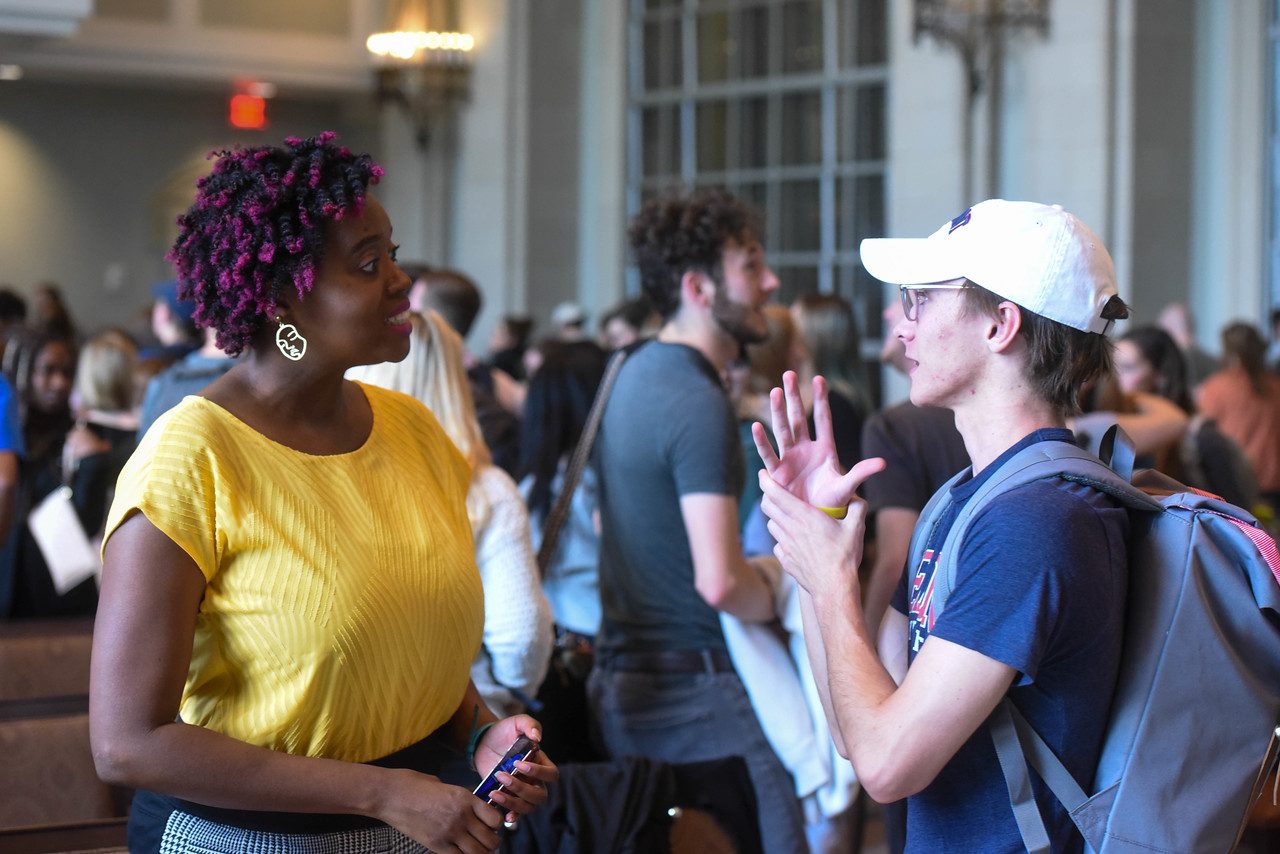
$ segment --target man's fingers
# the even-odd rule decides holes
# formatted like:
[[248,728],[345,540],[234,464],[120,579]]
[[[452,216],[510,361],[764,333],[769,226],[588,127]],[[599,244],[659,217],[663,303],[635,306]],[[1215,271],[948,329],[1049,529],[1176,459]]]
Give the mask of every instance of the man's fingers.
[[763,424],[756,422],[752,426],[752,436],[758,453],[768,473],[772,475],[780,462],[768,438],[766,429]]
[[770,406],[770,412],[774,437],[778,445],[779,452],[784,456],[793,444],[792,430],[786,415],[783,390],[775,387],[771,391],[769,396]]
[[793,440],[798,442],[809,438],[807,418],[802,397],[800,393],[797,376],[794,371],[786,371],[783,375],[783,387],[785,396],[787,415],[791,430]]
[[825,447],[834,447],[834,437],[826,383],[824,378],[816,375],[813,380],[813,416],[815,428],[815,438],[818,444]]
[[861,460],[847,473],[841,478],[841,486],[846,489],[848,494],[852,496],[865,480],[883,470],[886,466],[885,459],[878,457]]
[[759,479],[764,494],[761,500],[761,508],[770,519],[783,520],[796,518],[810,512],[819,512],[809,504],[791,493],[765,472],[760,472]]

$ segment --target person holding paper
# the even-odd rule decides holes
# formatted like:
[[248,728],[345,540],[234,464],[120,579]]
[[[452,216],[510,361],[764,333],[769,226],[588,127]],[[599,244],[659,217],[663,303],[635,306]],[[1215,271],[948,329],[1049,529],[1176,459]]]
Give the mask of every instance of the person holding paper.
[[519,736],[540,740],[539,723],[525,714],[497,721],[469,679],[483,624],[482,596],[465,504],[471,471],[427,409],[408,396],[343,379],[352,366],[404,359],[409,350],[409,279],[396,264],[390,217],[368,190],[383,169],[324,135],[217,153],[213,172],[201,180],[170,257],[199,324],[217,329],[219,348],[244,357],[223,376],[155,421],[121,475],[106,531],[102,592],[94,638],[90,705],[92,750],[101,777],[139,790],[130,817],[130,851],[274,852],[491,851],[499,845],[498,829],[543,804],[558,769],[539,751],[497,778],[505,788],[489,804],[434,774],[461,754],[479,774],[490,770]]
[[[84,562],[85,531],[100,526],[102,501],[98,502],[99,516],[94,520],[90,490],[82,478],[91,473],[73,471],[64,466],[69,431],[76,425],[69,403],[76,370],[77,351],[72,341],[49,332],[28,331],[10,338],[6,363],[15,366],[14,384],[23,405],[22,436],[26,452],[21,469],[22,481],[16,504],[13,539],[6,551],[4,578],[0,579],[0,615],[11,619],[84,616],[92,615],[97,605],[96,561]],[[27,521],[43,507],[46,522],[58,522],[45,528],[51,536],[39,539]]]

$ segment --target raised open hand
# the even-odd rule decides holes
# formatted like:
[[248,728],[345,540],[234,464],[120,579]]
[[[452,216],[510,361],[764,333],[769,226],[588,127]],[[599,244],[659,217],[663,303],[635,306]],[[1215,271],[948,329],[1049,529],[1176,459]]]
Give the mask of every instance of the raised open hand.
[[842,471],[835,447],[825,379],[818,375],[813,381],[813,413],[816,437],[810,437],[797,377],[791,370],[783,374],[783,389],[774,388],[770,395],[770,409],[773,431],[781,457],[774,453],[763,425],[757,422],[753,426],[753,436],[757,449],[770,477],[794,496],[809,504],[830,508],[846,508],[854,498],[858,486],[868,477],[884,469],[884,461],[878,457],[861,461],[847,473]]

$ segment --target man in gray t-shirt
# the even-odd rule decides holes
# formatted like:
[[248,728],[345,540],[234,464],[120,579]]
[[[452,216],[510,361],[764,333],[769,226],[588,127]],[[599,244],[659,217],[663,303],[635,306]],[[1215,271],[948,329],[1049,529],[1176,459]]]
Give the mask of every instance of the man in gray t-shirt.
[[803,818],[790,776],[770,748],[726,651],[718,611],[752,622],[774,619],[773,584],[779,570],[773,557],[745,559],[738,536],[737,507],[744,471],[735,419],[719,375],[744,344],[763,340],[767,330],[761,309],[779,282],[765,262],[755,215],[740,201],[723,192],[652,201],[634,219],[629,234],[645,292],[665,322],[656,340],[638,349],[623,366],[606,408],[597,446],[602,528],[599,570],[603,617],[589,693],[607,750],[614,756],[635,755],[675,762],[695,762],[742,756],[755,792],[763,850],[772,852],[806,852]]

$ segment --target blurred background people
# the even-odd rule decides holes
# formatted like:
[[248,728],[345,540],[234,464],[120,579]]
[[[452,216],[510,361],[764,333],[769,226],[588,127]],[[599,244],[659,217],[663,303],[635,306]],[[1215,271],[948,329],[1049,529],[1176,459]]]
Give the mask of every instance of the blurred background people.
[[1219,360],[1201,348],[1196,340],[1194,317],[1186,302],[1176,301],[1166,305],[1159,314],[1157,325],[1172,337],[1181,351],[1186,362],[1186,374],[1188,387],[1194,389],[1219,367]]
[[72,400],[77,421],[67,436],[63,454],[64,476],[72,477],[87,534],[96,538],[103,525],[118,475],[134,448],[138,424],[138,411],[136,374],[139,362],[138,349],[134,341],[120,330],[108,329],[91,337],[80,350]]
[[660,323],[660,319],[647,299],[642,295],[623,302],[606,312],[601,319],[600,337],[602,346],[610,351],[628,347],[653,334]]
[[[570,456],[576,448],[603,374],[603,364],[584,350],[552,344],[545,348],[542,364],[530,380],[521,437],[520,489],[528,505],[535,549],[541,547],[543,524],[560,494]],[[599,543],[598,482],[594,466],[589,463],[583,472],[543,581],[557,626],[593,641],[599,627],[600,607],[597,568]]]
[[519,458],[519,415],[523,408],[524,386],[507,373],[480,362],[465,347],[465,341],[481,309],[483,301],[480,289],[472,279],[459,271],[425,266],[419,269],[410,291],[410,303],[414,311],[424,313],[428,310],[436,311],[464,342],[464,361],[476,413],[484,440],[494,463],[509,474],[516,474]]
[[158,362],[158,370],[164,369],[200,347],[202,336],[195,324],[194,315],[196,305],[194,301],[181,299],[178,294],[178,284],[174,279],[155,284],[152,291],[154,298],[150,319],[150,328],[157,341],[156,345],[143,348],[139,354],[141,360]]
[[493,328],[489,341],[491,366],[506,373],[519,382],[527,379],[524,363],[524,356],[529,347],[534,323],[528,316],[504,315]]
[[235,360],[216,345],[216,330],[207,327],[202,333],[203,344],[200,348],[189,353],[151,378],[146,384],[140,411],[137,435],[139,441],[158,417],[175,406],[186,396],[195,394],[225,373],[235,364]]
[[790,308],[797,332],[797,343],[803,355],[798,373],[801,388],[811,388],[813,376],[820,375],[826,379],[836,448],[841,463],[847,470],[862,459],[861,436],[864,422],[871,409],[871,400],[861,354],[861,337],[852,306],[840,296],[829,294],[807,294],[797,299]]
[[27,304],[25,299],[8,286],[0,286],[0,355],[3,354],[4,346],[7,342],[10,335],[23,326],[27,317]]
[[71,485],[71,499],[82,527],[91,534],[103,520],[89,516],[89,491],[78,488],[73,478],[83,458],[102,451],[99,444],[77,430],[77,440],[68,448],[68,435],[76,424],[70,401],[76,374],[76,347],[72,341],[45,331],[31,330],[12,339],[6,352],[22,414],[23,443],[26,449],[17,508],[15,539],[11,567],[9,617],[38,617],[81,616],[94,614],[97,603],[97,585],[92,578],[59,595],[38,543],[26,524],[28,513],[64,484]]
[[1269,369],[1273,372],[1280,373],[1280,308],[1271,310],[1270,317],[1271,340],[1267,352],[1267,362]]
[[[599,507],[599,477],[590,458],[575,489],[551,557],[542,565],[542,583],[555,619],[555,649],[547,676],[538,695],[545,732],[544,744],[558,760],[579,762],[603,760],[591,738],[593,727],[586,696],[586,681],[592,668],[601,615],[598,569],[600,528]],[[541,345],[541,365],[529,380],[521,438],[520,492],[528,504],[535,551],[542,550],[548,515],[561,496],[570,459],[579,442],[603,374],[604,362],[587,350],[550,341]]]
[[36,287],[30,306],[29,325],[36,330],[58,338],[73,341],[78,339],[78,331],[65,301],[60,287],[52,282],[44,282]]
[[556,305],[552,310],[550,319],[552,325],[551,336],[565,342],[583,341],[586,337],[585,328],[587,317],[585,311],[577,302],[565,301]]
[[1274,513],[1280,506],[1280,377],[1268,371],[1265,366],[1266,343],[1258,329],[1251,324],[1239,322],[1228,325],[1222,332],[1223,368],[1205,381],[1198,391],[1197,402],[1201,413],[1216,420],[1221,431],[1238,444],[1252,465],[1262,496]]
[[[1119,412],[1134,412],[1142,405],[1142,395],[1156,395],[1175,404],[1191,418],[1181,436],[1165,441],[1153,450],[1153,467],[1188,485],[1221,496],[1231,503],[1246,509],[1254,509],[1258,499],[1258,485],[1250,464],[1238,445],[1222,433],[1214,420],[1196,412],[1186,374],[1186,362],[1178,345],[1165,331],[1154,325],[1134,328],[1121,336],[1115,346],[1114,363],[1119,389],[1127,398]],[[1130,434],[1134,432],[1132,425],[1121,423]]]

